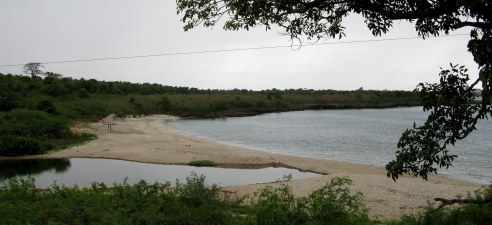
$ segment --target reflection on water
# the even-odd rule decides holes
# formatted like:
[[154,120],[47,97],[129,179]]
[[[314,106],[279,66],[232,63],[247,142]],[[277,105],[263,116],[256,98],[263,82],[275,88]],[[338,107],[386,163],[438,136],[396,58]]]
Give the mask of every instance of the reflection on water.
[[29,159],[27,160],[0,160],[0,182],[4,181],[10,178],[18,176],[29,176],[27,175],[35,176],[47,171],[51,171],[55,173],[62,173],[67,171],[71,164],[69,159]]
[[121,183],[126,180],[130,185],[138,182],[144,180],[150,183],[159,182],[176,182],[176,180],[184,181],[193,171],[199,175],[205,175],[207,184],[217,184],[221,186],[240,185],[272,182],[279,180],[288,175],[292,175],[292,179],[297,179],[317,176],[320,174],[305,172],[301,172],[295,169],[281,168],[245,169],[218,168],[210,167],[198,167],[178,165],[169,165],[140,163],[127,161],[103,159],[73,158],[72,159],[38,160],[34,161],[28,160],[4,161],[0,161],[0,167],[1,175],[0,184],[4,183],[6,178],[10,178],[15,176],[22,177],[30,176],[35,178],[37,188],[47,188],[54,183],[72,186],[76,184],[80,186],[85,186],[89,185],[93,182],[104,183],[108,185],[115,183]]

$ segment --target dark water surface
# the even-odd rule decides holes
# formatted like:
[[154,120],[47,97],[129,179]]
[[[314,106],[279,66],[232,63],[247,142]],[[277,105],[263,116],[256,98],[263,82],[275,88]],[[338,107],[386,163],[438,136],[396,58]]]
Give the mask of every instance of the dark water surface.
[[29,160],[16,160],[0,161],[0,184],[4,183],[7,179],[14,177],[25,177],[30,176],[35,178],[37,187],[42,188],[48,187],[54,183],[72,186],[76,184],[80,186],[86,186],[94,182],[104,183],[108,185],[115,183],[121,183],[126,179],[129,184],[137,183],[141,180],[145,180],[149,183],[160,182],[169,182],[174,183],[178,179],[182,182],[193,172],[199,175],[205,175],[207,184],[217,184],[220,186],[239,185],[272,182],[283,179],[285,175],[292,175],[292,179],[306,178],[320,175],[315,173],[303,172],[295,169],[281,168],[245,169],[216,168],[212,167],[198,167],[179,165],[167,165],[142,163],[118,160],[102,159],[72,158],[70,159],[51,159]]
[[[341,110],[313,110],[293,112],[263,114],[259,116],[216,119],[202,119],[180,120],[164,123],[173,130],[197,138],[274,153],[286,154],[328,159],[379,166],[383,167],[386,163],[394,158],[397,143],[403,131],[412,126],[414,122],[421,125],[426,119],[428,114],[424,113],[420,107],[411,107],[409,108],[375,109]],[[439,170],[444,174],[461,179],[484,183],[492,183],[492,120],[479,121],[477,132],[473,132],[469,137],[450,148],[453,153],[459,156],[450,170]]]

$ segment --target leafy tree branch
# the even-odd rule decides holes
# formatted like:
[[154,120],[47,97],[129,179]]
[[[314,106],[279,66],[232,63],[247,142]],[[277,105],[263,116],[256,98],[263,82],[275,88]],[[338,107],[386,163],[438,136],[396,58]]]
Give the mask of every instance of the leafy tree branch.
[[474,96],[471,91],[478,84],[479,78],[472,85],[468,85],[469,79],[466,68],[451,65],[451,70],[441,70],[441,76],[440,83],[436,84],[420,84],[416,90],[420,92],[422,102],[424,111],[429,111],[430,115],[424,125],[418,127],[414,124],[412,129],[407,129],[402,135],[397,145],[398,149],[396,159],[387,164],[388,176],[396,180],[400,174],[407,173],[427,179],[428,173],[436,173],[438,167],[450,167],[456,155],[449,154],[447,148],[449,144],[453,145],[459,140],[466,138],[476,127],[478,120],[486,118],[491,112],[490,104],[477,104]]

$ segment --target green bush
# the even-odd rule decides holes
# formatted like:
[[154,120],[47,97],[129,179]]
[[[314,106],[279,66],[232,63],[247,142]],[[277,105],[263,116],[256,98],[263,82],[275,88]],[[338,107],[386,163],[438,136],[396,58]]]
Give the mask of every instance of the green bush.
[[23,109],[18,109],[0,114],[0,135],[0,155],[5,156],[14,156],[36,154],[41,154],[51,149],[56,145],[63,144],[64,140],[69,140],[75,143],[88,138],[82,135],[74,135],[70,130],[69,123],[64,119],[46,112]]
[[[401,218],[401,220],[388,223],[390,225],[483,225],[487,224],[488,225],[492,224],[492,202],[489,202],[485,204],[465,204],[457,207],[449,206],[439,209],[432,205],[429,206],[425,212],[419,215],[405,216]],[[474,194],[470,194],[466,199],[480,201],[487,198],[490,199],[492,195],[492,186],[478,190]]]
[[171,108],[171,102],[169,98],[169,96],[165,95],[163,95],[161,100],[158,104],[158,105],[160,112],[168,112]]
[[347,186],[351,184],[351,180],[347,178],[333,178],[331,182],[317,190],[307,197],[303,198],[296,198],[293,193],[291,187],[284,183],[278,184],[276,187],[270,186],[265,187],[255,194],[253,198],[252,211],[253,221],[258,225],[273,225],[277,224],[282,225],[289,224],[296,225],[307,224],[311,225],[322,224],[339,225],[354,224],[360,225],[365,224],[372,224],[367,214],[367,210],[362,202],[363,198],[362,193],[351,194]]
[[57,114],[57,112],[56,108],[52,102],[53,101],[47,100],[42,100],[37,104],[36,109],[37,110],[43,111],[52,114]]
[[191,161],[188,165],[198,167],[214,167],[216,165],[214,161],[208,160],[193,160],[195,161]]
[[77,94],[79,98],[86,99],[90,97],[90,93],[84,88],[81,88],[78,90],[78,94]]
[[24,137],[4,136],[0,136],[0,156],[18,156],[25,155],[40,154],[45,153],[46,148],[42,148],[43,144],[40,140],[30,137]]
[[[262,188],[246,201],[232,201],[214,185],[206,185],[204,176],[193,174],[183,183],[178,182],[176,186],[166,183],[149,184],[143,181],[133,185],[124,184],[114,184],[110,187],[95,183],[89,188],[68,187],[55,185],[46,190],[37,190],[32,179],[10,179],[0,187],[0,224],[149,224],[188,224],[273,225],[278,224],[287,225],[291,224],[308,225],[355,225],[376,224],[399,225],[451,225],[492,224],[492,203],[477,205],[472,204],[436,210],[433,206],[420,216],[407,216],[397,221],[377,222],[369,220],[360,193],[352,194],[347,187],[352,183],[348,178],[334,178],[327,184],[305,197],[296,197],[290,186],[285,183],[279,183]],[[490,197],[492,193],[492,186],[477,192],[467,198],[479,200]]]
[[0,114],[0,130],[0,134],[7,135],[29,137],[40,138],[59,138],[71,133],[70,132],[70,128],[67,120],[50,114],[45,112],[23,109],[16,109],[6,113]]
[[352,195],[351,194],[347,186],[352,184],[351,180],[347,178],[333,178],[330,183],[313,192],[309,197],[308,202],[309,214],[314,224],[370,224],[368,219],[367,210],[363,204],[363,196],[360,192]]
[[159,184],[149,184],[143,181],[133,185],[125,184],[115,184],[110,188],[103,184],[94,184],[89,188],[68,187],[53,185],[49,190],[36,190],[33,180],[22,180],[14,179],[10,180],[4,185],[0,187],[0,224],[120,224],[125,225],[144,224],[183,225],[188,224],[201,225],[216,224],[221,225],[234,224],[233,217],[229,207],[234,207],[230,203],[220,196],[217,188],[209,187],[204,184],[204,177],[193,175],[184,183],[173,188],[169,183]]
[[0,86],[0,111],[8,111],[16,107],[17,103],[15,94],[5,89]]
[[188,205],[192,207],[198,207],[207,204],[220,204],[220,199],[218,193],[219,188],[215,184],[209,187],[205,186],[205,176],[201,175],[201,176],[195,175],[197,174],[193,172],[190,176],[186,178],[186,183],[182,184],[178,181],[176,185],[176,192],[181,199]]
[[283,183],[276,187],[268,186],[255,193],[252,208],[252,218],[256,225],[289,225],[306,224],[307,218],[308,216],[306,210],[306,200],[301,198],[300,199],[296,198],[293,193],[291,187]]

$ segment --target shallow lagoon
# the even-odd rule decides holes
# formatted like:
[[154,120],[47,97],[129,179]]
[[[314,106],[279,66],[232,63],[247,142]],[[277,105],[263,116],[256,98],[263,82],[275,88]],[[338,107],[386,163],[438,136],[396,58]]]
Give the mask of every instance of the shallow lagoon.
[[283,179],[286,175],[292,175],[292,179],[297,179],[318,176],[319,174],[307,172],[302,172],[296,169],[282,168],[243,169],[229,168],[203,167],[197,167],[182,165],[170,165],[141,163],[128,161],[105,159],[75,158],[69,159],[50,159],[28,160],[16,160],[0,161],[0,184],[4,183],[7,179],[14,177],[21,177],[25,178],[29,176],[34,177],[38,188],[44,188],[48,187],[54,183],[72,186],[76,184],[79,186],[88,186],[93,182],[104,183],[108,185],[115,183],[123,183],[126,179],[126,183],[133,184],[145,179],[148,183],[161,182],[169,182],[174,183],[178,180],[183,183],[187,177],[193,172],[199,175],[205,175],[207,184],[217,184],[221,186],[240,185],[272,182]]

